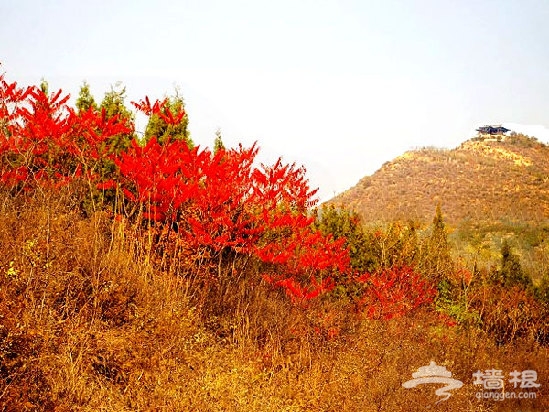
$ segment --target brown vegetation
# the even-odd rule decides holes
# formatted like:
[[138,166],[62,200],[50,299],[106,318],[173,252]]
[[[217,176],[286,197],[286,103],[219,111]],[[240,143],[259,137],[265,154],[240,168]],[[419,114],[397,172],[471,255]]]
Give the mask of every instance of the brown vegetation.
[[467,219],[479,221],[513,220],[539,222],[549,217],[549,147],[532,138],[517,134],[502,141],[469,140],[453,150],[427,148],[411,151],[387,163],[373,175],[364,177],[357,185],[331,200],[332,204],[342,204],[358,212],[367,221],[419,220],[425,222],[429,221],[436,206],[440,204],[445,213],[447,221],[453,225]]
[[[436,405],[440,411],[544,410],[548,408],[548,351],[528,336],[520,336],[510,345],[497,346],[491,336],[474,327],[460,327],[430,307],[392,321],[369,320],[339,310],[337,301],[325,300],[301,309],[289,303],[287,298],[267,285],[251,288],[240,281],[226,287],[222,296],[198,287],[192,275],[184,277],[159,271],[151,258],[145,238],[123,221],[117,222],[100,211],[88,219],[75,212],[68,196],[37,194],[23,198],[2,197],[0,217],[0,402],[1,411],[151,411],[155,410],[238,411],[407,411],[432,410],[437,399],[432,384],[406,390],[401,385],[419,368],[433,360],[446,367],[465,385],[449,399]],[[534,369],[540,373],[536,400],[478,401],[471,373],[490,368],[512,370]]]
[[[549,275],[541,270],[541,281],[534,283],[511,235],[498,233],[496,256],[484,226],[471,231],[468,220],[451,244],[441,208],[437,208],[432,224],[410,221],[363,225],[355,213],[333,207],[312,211],[315,202],[302,168],[281,164],[253,168],[256,149],[193,149],[187,138],[185,114],[181,106],[146,100],[135,105],[150,116],[150,126],[167,139],[136,140],[130,113],[121,109],[120,95],[100,111],[90,101],[77,112],[66,105],[68,98],[33,87],[21,89],[0,77],[0,158],[0,407],[1,411],[298,410],[382,410],[401,411],[431,409],[437,400],[432,386],[410,389],[402,387],[417,369],[435,362],[449,369],[465,385],[438,405],[439,410],[509,410],[547,407],[547,346],[549,342]],[[496,401],[478,399],[472,373],[495,369],[505,374],[527,370],[535,399]],[[546,264],[547,233],[527,227],[521,239]],[[487,150],[521,167],[532,167],[533,161],[499,148]],[[514,144],[536,149],[531,140],[518,140]],[[506,224],[501,230],[523,230]],[[501,393],[515,393],[508,384]]]

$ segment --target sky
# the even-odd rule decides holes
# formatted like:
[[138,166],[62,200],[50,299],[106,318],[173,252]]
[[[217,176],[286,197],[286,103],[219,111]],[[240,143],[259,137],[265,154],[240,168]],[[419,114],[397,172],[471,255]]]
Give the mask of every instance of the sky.
[[356,184],[360,179],[407,150],[425,146],[453,148],[475,135],[476,127],[486,124],[504,124],[519,132],[535,133],[540,140],[549,143],[549,0],[276,0],[187,1],[96,0],[92,2],[68,0],[0,0],[0,73],[22,85],[38,84],[43,77],[53,90],[61,89],[75,98],[84,80],[88,82],[97,101],[119,81],[127,88],[127,102],[173,94],[177,86],[185,100],[192,139],[200,146],[211,146],[219,128],[226,146],[259,144],[261,162],[272,163],[280,156],[287,162],[305,166],[312,187],[319,188],[318,197],[324,201]]

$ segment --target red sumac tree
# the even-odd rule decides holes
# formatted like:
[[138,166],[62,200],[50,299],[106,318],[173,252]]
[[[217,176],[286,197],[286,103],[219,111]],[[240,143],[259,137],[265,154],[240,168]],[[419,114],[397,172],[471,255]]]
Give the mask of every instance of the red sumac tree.
[[[9,83],[0,74],[0,183],[10,190],[31,190],[39,186],[58,187],[83,179],[90,191],[116,191],[123,199],[120,209],[133,222],[161,234],[168,233],[167,242],[173,242],[188,256],[218,262],[218,269],[226,258],[229,264],[239,257],[258,262],[254,276],[278,288],[282,288],[292,301],[301,304],[325,294],[336,286],[336,280],[353,278],[346,238],[323,233],[313,225],[314,217],[310,210],[317,204],[314,191],[309,186],[305,169],[294,164],[284,164],[280,159],[272,165],[257,164],[258,147],[211,150],[207,148],[190,147],[185,140],[164,137],[161,144],[154,135],[146,142],[134,139],[128,148],[112,150],[117,135],[134,135],[134,124],[91,107],[86,111],[77,112],[68,105],[69,96],[59,91],[49,96],[36,86],[21,88],[15,83]],[[387,319],[405,313],[430,300],[435,291],[410,268],[394,267],[375,274],[355,277],[365,292],[357,305],[371,317]],[[133,105],[147,116],[157,116],[167,125],[175,126],[185,118],[184,108],[166,110],[167,101],[152,101],[146,99]],[[227,275],[235,274],[234,263]],[[166,248],[157,248],[164,254]]]

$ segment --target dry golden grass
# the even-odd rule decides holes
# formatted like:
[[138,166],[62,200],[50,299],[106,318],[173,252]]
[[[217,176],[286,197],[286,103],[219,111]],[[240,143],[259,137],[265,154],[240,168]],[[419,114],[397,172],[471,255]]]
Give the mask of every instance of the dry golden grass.
[[365,221],[417,220],[423,222],[430,222],[436,206],[440,204],[449,223],[456,224],[466,219],[489,222],[503,220],[540,222],[549,218],[549,146],[521,134],[501,142],[493,141],[467,141],[458,147],[450,150],[429,148],[410,151],[385,164],[371,176],[364,177],[352,188],[332,199],[331,203],[344,205],[360,214]]
[[[213,292],[198,287],[200,273],[185,276],[159,271],[147,250],[147,241],[122,222],[114,222],[102,212],[87,219],[72,211],[70,200],[58,195],[38,194],[31,199],[1,197],[0,234],[0,411],[381,411],[540,411],[549,410],[549,350],[526,341],[499,347],[480,331],[447,327],[429,307],[411,316],[390,321],[366,321],[344,311],[335,302],[320,302],[304,310],[289,304],[283,295],[248,277]],[[477,401],[471,375],[478,369],[500,368],[505,371],[537,369],[541,385],[536,401]],[[406,390],[401,385],[419,368],[433,360],[447,368],[466,384],[449,399],[436,405],[433,385]],[[339,333],[330,335],[325,332],[331,328]]]

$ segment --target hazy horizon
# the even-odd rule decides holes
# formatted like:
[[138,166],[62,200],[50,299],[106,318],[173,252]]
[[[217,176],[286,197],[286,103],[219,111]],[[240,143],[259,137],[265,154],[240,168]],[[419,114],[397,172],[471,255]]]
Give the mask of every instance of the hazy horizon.
[[549,142],[549,69],[549,53],[544,42],[549,36],[549,4],[539,1],[458,2],[442,1],[313,1],[281,2],[252,1],[156,2],[132,1],[77,3],[66,0],[48,4],[34,0],[8,1],[0,3],[0,14],[4,17],[0,32],[0,62],[8,80],[37,84],[42,77],[49,81],[52,90],[60,88],[74,97],[85,79],[98,101],[119,80],[127,87],[127,103],[144,97],[161,98],[179,85],[189,114],[191,135],[197,145],[211,145],[219,127],[226,145],[259,143],[264,161],[272,161],[281,155],[285,161],[306,165],[312,187],[319,187],[322,201],[353,186],[361,177],[372,173],[385,162],[416,146],[454,147],[474,135],[476,127],[486,124],[511,124],[540,134],[540,141]]

